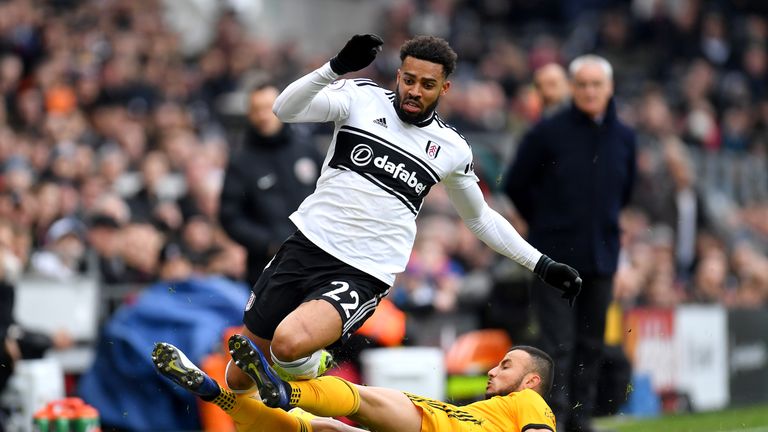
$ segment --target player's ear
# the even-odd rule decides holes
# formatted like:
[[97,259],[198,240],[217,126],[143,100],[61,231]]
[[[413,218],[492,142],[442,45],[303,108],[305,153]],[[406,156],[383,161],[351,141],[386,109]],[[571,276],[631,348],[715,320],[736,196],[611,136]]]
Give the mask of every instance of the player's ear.
[[446,94],[451,85],[451,81],[447,80],[445,80],[442,86],[440,94],[441,96]]
[[523,381],[523,387],[526,388],[536,389],[540,384],[541,382],[541,377],[539,374],[533,373],[528,373]]

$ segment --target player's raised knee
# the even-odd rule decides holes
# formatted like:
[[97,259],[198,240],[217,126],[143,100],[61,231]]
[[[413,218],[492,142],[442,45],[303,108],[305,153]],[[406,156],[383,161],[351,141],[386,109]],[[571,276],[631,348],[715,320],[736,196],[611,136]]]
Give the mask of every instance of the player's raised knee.
[[271,344],[271,350],[273,355],[280,360],[288,362],[294,361],[311,354],[314,350],[310,345],[310,340],[300,333],[285,330],[277,329]]

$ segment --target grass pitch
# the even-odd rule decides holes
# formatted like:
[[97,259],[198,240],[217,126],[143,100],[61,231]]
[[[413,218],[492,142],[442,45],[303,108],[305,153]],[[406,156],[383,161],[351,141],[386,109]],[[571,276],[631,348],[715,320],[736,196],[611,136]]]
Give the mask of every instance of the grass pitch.
[[735,432],[768,432],[768,404],[762,404],[748,407],[728,409],[721,411],[701,413],[672,415],[648,419],[632,418],[620,415],[597,420],[597,426],[601,429],[619,432]]

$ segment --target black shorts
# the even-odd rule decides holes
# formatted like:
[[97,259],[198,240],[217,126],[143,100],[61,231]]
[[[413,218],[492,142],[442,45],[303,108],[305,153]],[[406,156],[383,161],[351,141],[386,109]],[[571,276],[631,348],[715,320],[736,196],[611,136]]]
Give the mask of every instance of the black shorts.
[[386,283],[341,261],[322,250],[305,237],[300,231],[297,231],[283,243],[272,261],[268,264],[252,289],[252,293],[244,312],[243,322],[250,331],[262,338],[271,340],[277,327],[284,318],[303,303],[311,300],[322,299],[333,305],[341,317],[342,325],[341,338],[334,345],[345,342],[373,313],[381,299],[387,294],[389,287]]

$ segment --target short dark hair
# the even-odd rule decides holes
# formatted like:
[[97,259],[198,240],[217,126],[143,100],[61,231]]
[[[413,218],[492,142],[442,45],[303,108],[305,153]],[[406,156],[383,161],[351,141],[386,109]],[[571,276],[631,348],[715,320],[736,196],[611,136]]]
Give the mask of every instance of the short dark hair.
[[256,92],[262,91],[269,88],[274,88],[279,90],[279,88],[274,81],[270,80],[260,80],[262,81],[257,81],[253,83],[248,86],[248,95],[251,95]]
[[407,41],[401,46],[400,53],[400,58],[402,62],[408,56],[442,65],[445,79],[455,70],[457,58],[457,54],[444,39],[438,37],[421,35],[413,38]]
[[531,371],[539,374],[541,378],[541,382],[539,386],[539,392],[542,396],[546,397],[549,393],[552,387],[554,370],[554,363],[551,357],[545,352],[535,347],[524,345],[519,345],[510,349],[510,351],[519,350],[527,352],[532,357]]

